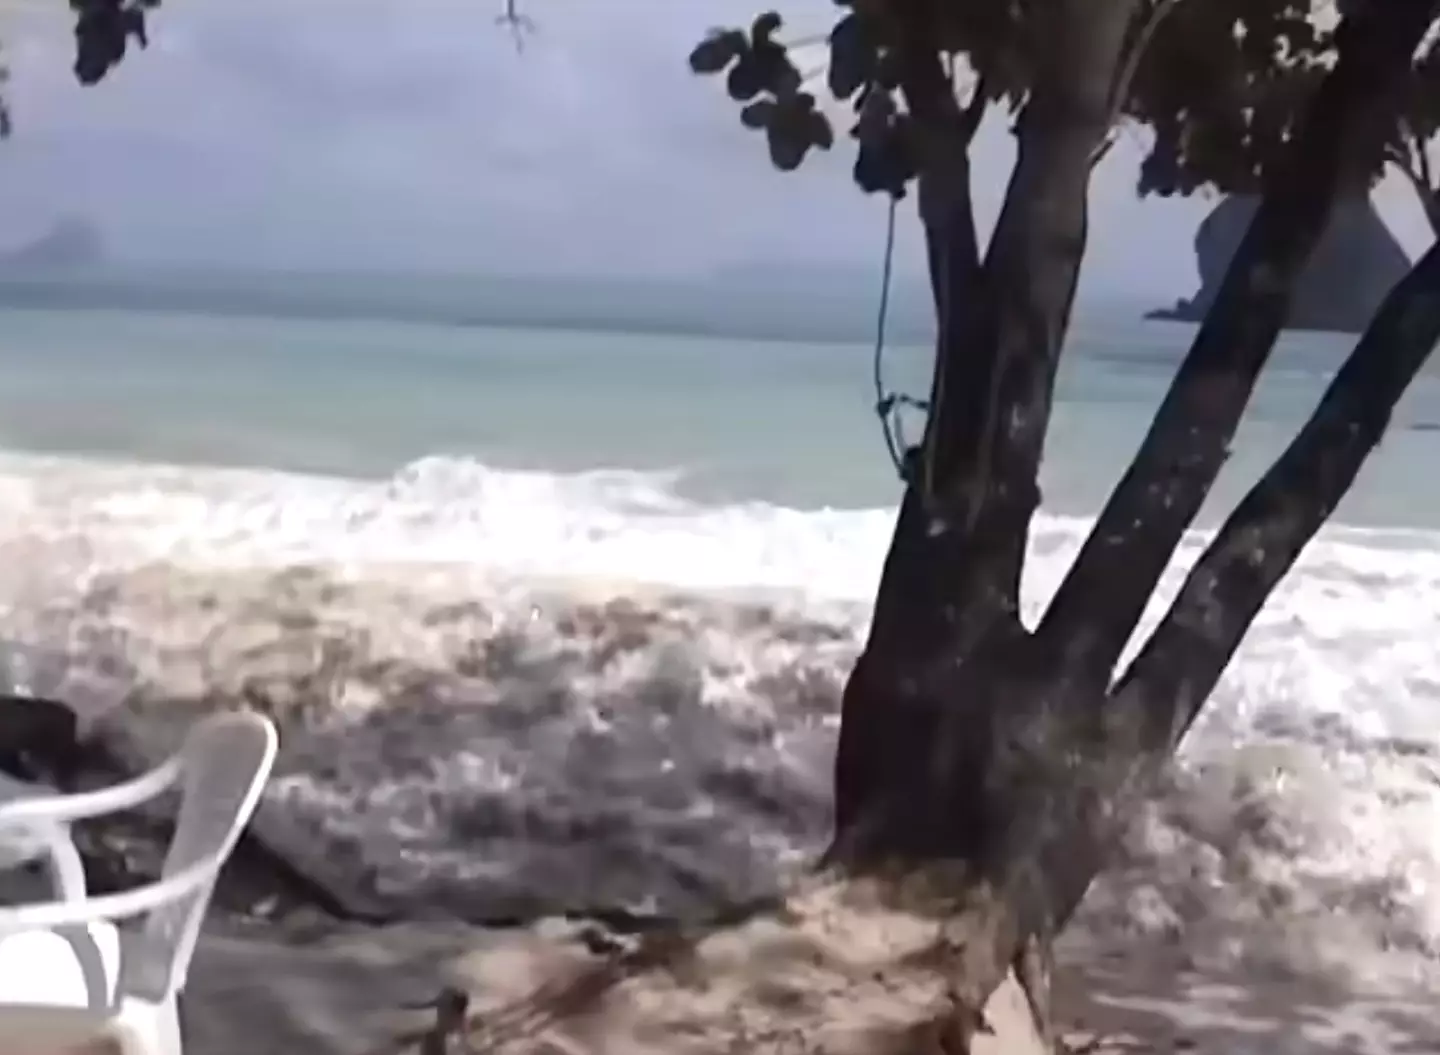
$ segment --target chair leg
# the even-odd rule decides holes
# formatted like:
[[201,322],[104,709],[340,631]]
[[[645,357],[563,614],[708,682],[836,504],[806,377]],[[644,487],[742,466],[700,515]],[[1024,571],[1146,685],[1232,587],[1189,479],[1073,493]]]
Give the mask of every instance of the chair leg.
[[87,893],[87,884],[83,860],[68,831],[63,827],[57,826],[51,833],[51,855],[49,863],[52,884],[62,900],[76,902],[85,900]]
[[176,1002],[173,996],[161,1003],[155,1004],[130,999],[124,1002],[112,1035],[119,1042],[120,1055],[184,1055]]

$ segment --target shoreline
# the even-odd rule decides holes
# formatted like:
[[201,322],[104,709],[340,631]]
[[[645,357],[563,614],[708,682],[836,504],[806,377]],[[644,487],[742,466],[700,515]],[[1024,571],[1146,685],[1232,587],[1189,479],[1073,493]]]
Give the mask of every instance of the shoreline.
[[[574,951],[555,915],[570,907],[578,919],[657,900],[663,917],[765,885],[826,830],[831,743],[840,687],[863,631],[864,611],[853,602],[813,603],[793,590],[722,592],[668,582],[641,585],[621,574],[577,578],[564,566],[544,576],[478,574],[507,558],[477,543],[471,563],[381,561],[388,534],[324,562],[264,560],[275,551],[251,543],[253,522],[238,516],[211,535],[207,510],[177,521],[100,488],[74,531],[73,566],[56,557],[60,536],[12,546],[18,589],[0,627],[12,640],[55,643],[55,696],[125,703],[89,729],[112,749],[112,771],[151,764],[205,708],[255,706],[282,723],[283,759],[253,834],[267,854],[238,853],[219,897],[206,945],[211,981],[192,1002],[220,1024],[247,1022],[276,999],[266,979],[297,971],[292,988],[311,1002],[274,1013],[297,1035],[324,1035],[358,991],[394,1019],[392,995],[432,975],[418,952],[405,967],[381,967],[420,943],[436,961],[509,942],[539,942],[553,959]],[[1254,1033],[1261,1055],[1384,1055],[1430,1049],[1424,1005],[1396,969],[1378,997],[1320,975],[1351,951],[1358,969],[1390,970],[1389,950],[1412,954],[1440,979],[1427,881],[1440,875],[1440,858],[1423,841],[1440,815],[1440,747],[1429,724],[1436,616],[1412,604],[1440,574],[1433,552],[1395,556],[1339,531],[1309,551],[1259,622],[1197,729],[1183,772],[1091,902],[1067,965],[1066,1029],[1142,1037],[1092,1053],[1165,1052],[1154,1038],[1197,1036],[1223,1055]],[[1037,529],[1037,578],[1060,573],[1073,532],[1044,522]],[[167,532],[176,560],[128,559],[128,542],[153,527]],[[479,920],[545,920],[522,930],[416,921],[445,911]],[[1314,961],[1317,974],[1277,976],[1272,960]],[[1222,962],[1226,937],[1254,946],[1255,956]],[[274,860],[283,860],[306,880],[284,892]],[[692,563],[730,543],[719,536],[682,556]],[[138,869],[155,856],[124,831]],[[231,1055],[222,1037],[197,1055]],[[619,553],[599,548],[574,567]],[[1360,1049],[1327,1038],[1366,1037]],[[325,542],[295,531],[293,545]]]
[[[410,574],[348,580],[316,570],[195,572],[162,565],[99,577],[71,597],[50,590],[40,619],[14,612],[0,627],[10,637],[53,634],[65,647],[51,666],[36,662],[36,687],[84,712],[83,725],[110,756],[86,778],[101,783],[159,762],[193,719],[213,709],[247,705],[269,713],[281,727],[282,757],[252,832],[306,881],[252,897],[252,901],[319,902],[369,920],[444,913],[480,922],[606,911],[683,916],[708,904],[759,897],[812,857],[828,830],[834,741],[841,688],[864,629],[856,613],[832,620],[778,606],[697,601],[689,590],[642,601],[537,604],[534,596],[477,600],[471,582]],[[1126,875],[1096,887],[1094,926],[1184,934],[1217,951],[1228,934],[1243,934],[1300,962],[1338,963],[1364,950],[1377,969],[1440,972],[1440,961],[1411,965],[1440,939],[1433,922],[1440,858],[1428,840],[1440,818],[1440,745],[1427,722],[1435,614],[1422,621],[1396,600],[1423,587],[1420,561],[1397,570],[1378,558],[1356,572],[1331,557],[1301,576],[1306,588],[1282,591],[1222,685],[1118,864]]]

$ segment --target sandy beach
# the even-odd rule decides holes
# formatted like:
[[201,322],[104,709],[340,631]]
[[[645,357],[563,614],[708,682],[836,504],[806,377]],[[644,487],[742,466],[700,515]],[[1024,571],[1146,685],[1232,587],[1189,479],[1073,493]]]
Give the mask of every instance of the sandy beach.
[[[933,934],[933,919],[899,912],[862,894],[822,886],[790,898],[789,911],[683,941],[656,936],[643,944],[590,923],[544,918],[524,927],[492,929],[458,923],[322,924],[300,929],[213,914],[199,946],[182,1005],[188,1055],[420,1055],[419,1038],[435,1024],[434,1012],[420,1007],[448,988],[469,996],[471,1028],[465,1042],[451,1040],[452,1054],[647,1055],[746,1051],[764,1055],[898,1055],[911,1050],[938,998],[936,975],[907,967],[907,958]],[[1067,1051],[1077,1055],[1415,1055],[1440,1050],[1440,1020],[1430,995],[1418,986],[1366,990],[1331,977],[1258,969],[1252,964],[1197,964],[1181,945],[1164,939],[1103,943],[1075,931],[1061,939],[1054,994],[1056,1016]],[[1027,1055],[1012,1039],[1029,1031],[1025,1000],[1011,979],[995,995],[986,1013],[1000,1035],[978,1043],[974,1055]],[[37,895],[36,878],[10,871],[0,886],[7,899]]]
[[[470,991],[481,1023],[472,1051],[607,1055],[654,1052],[891,1052],[925,999],[924,986],[889,987],[861,980],[837,992],[835,964],[816,963],[814,945],[762,930],[721,940],[682,970],[639,972],[618,977],[573,937],[573,927],[554,921],[516,932],[481,932],[470,928],[412,924],[339,933],[300,948],[256,938],[211,934],[202,945],[185,1004],[190,1051],[198,1055],[397,1055],[418,1050],[405,1037],[430,1024],[430,1013],[404,1010],[452,984]],[[1253,972],[1184,969],[1174,949],[1144,948],[1102,956],[1070,941],[1056,983],[1057,1010],[1070,1050],[1094,1055],[1417,1055],[1440,1050],[1440,1023],[1426,993],[1356,996],[1312,979],[1263,977]],[[739,1049],[743,1007],[749,1015],[750,1040]],[[767,1006],[774,1008],[773,1030],[758,1020]]]

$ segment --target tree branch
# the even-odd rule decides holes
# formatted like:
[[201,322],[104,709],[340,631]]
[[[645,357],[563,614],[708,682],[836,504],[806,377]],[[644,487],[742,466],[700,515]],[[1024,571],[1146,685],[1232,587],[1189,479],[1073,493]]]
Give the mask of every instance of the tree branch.
[[1112,86],[1110,97],[1110,106],[1112,125],[1124,109],[1130,89],[1142,61],[1160,26],[1177,5],[1178,0],[1152,0],[1134,40],[1125,54],[1125,59]]
[[953,360],[955,328],[947,325],[951,308],[962,308],[973,298],[965,297],[962,305],[952,305],[947,284],[969,289],[980,266],[979,242],[975,227],[968,152],[985,105],[979,95],[964,110],[960,107],[951,83],[924,25],[914,26],[901,42],[901,91],[919,134],[919,213],[926,236],[932,290],[939,323],[936,374]]
[[986,78],[982,76],[977,79],[970,99],[962,112],[962,126],[967,137],[967,143],[972,141],[990,101],[989,94],[989,84]]
[[1425,138],[1416,133],[1410,122],[1402,117],[1397,132],[1398,139],[1387,143],[1382,157],[1409,182],[1436,237],[1440,237],[1440,187],[1436,186]]
[[[1068,321],[1084,242],[1090,155],[1110,124],[1111,93],[1125,31],[1137,0],[1104,0],[1098,19],[1094,1],[1064,0],[1058,24],[1043,36],[1031,98],[1020,124],[1020,157],[989,254],[981,261],[973,214],[968,150],[989,97],[983,80],[962,109],[934,46],[936,35],[924,7],[898,24],[901,87],[920,138],[919,206],[926,239],[939,330],[927,425],[917,481],[920,502],[902,502],[900,531],[927,533],[922,573],[935,581],[924,594],[966,599],[960,607],[979,633],[997,616],[1018,629],[1019,580],[1029,521],[1038,502],[1036,479],[1056,362]],[[936,632],[972,636],[948,617]],[[900,568],[888,562],[884,582],[898,581]]]
[[1412,142],[1412,148],[1414,155],[1417,175],[1432,195],[1436,192],[1431,164],[1425,142],[1418,136],[1411,132]]
[[4,93],[10,78],[10,71],[3,52],[3,46],[0,46],[0,140],[9,138],[13,132],[12,116]]
[[1288,314],[1293,285],[1323,231],[1337,197],[1361,175],[1356,160],[1374,156],[1368,145],[1391,124],[1412,67],[1410,59],[1440,5],[1440,0],[1409,0],[1404,4],[1366,6],[1339,28],[1339,59],[1308,108],[1293,147],[1266,175],[1264,196],[1226,273],[1217,295],[1136,456],[1109,499],[1038,629],[1087,668],[1108,678],[1159,579],[1218,476],[1254,386]]
[[1408,131],[1415,165],[1416,190],[1434,235],[1440,238],[1440,186],[1437,186],[1428,151],[1428,144],[1424,138],[1412,131]]
[[1435,237],[1440,237],[1440,194],[1423,172],[1419,170],[1413,158],[1408,158],[1398,150],[1387,151],[1387,157],[1391,164],[1411,185]]
[[[994,366],[989,352],[971,336],[981,329],[991,301],[984,288],[972,197],[969,148],[985,104],[979,94],[962,110],[934,45],[935,28],[914,14],[897,24],[901,90],[917,134],[919,152],[918,209],[924,233],[937,326],[935,357],[930,394],[931,418],[946,399],[978,390]],[[869,647],[884,655],[930,654],[955,633],[952,599],[969,591],[972,575],[984,563],[971,560],[964,549],[928,535],[924,505],[915,472],[910,472],[877,597]],[[898,626],[905,639],[882,641],[876,636]],[[907,609],[906,618],[891,618],[896,607]]]
[[1063,837],[1045,873],[1055,925],[1063,927],[1081,901],[1110,844],[1191,725],[1268,595],[1334,510],[1381,439],[1394,407],[1440,339],[1440,247],[1437,243],[1388,295],[1366,332],[1293,442],[1238,506],[1195,565],[1169,611],[1110,694],[1103,717],[1106,755],[1089,779],[1075,780],[1067,796],[1092,809],[1069,823],[1051,824]]
[[1039,500],[1037,477],[1050,410],[1055,371],[1071,311],[1087,230],[1087,200],[1092,156],[1110,125],[1110,98],[1125,33],[1138,0],[1054,0],[1039,47],[1031,95],[1018,124],[1017,161],[985,260],[982,281],[990,305],[969,340],[990,352],[987,371],[958,392],[947,385],[937,393],[926,438],[926,489],[933,521],[997,555],[989,583],[994,606],[1017,613],[1020,575],[1029,524]]
[[1146,718],[1152,744],[1173,747],[1188,728],[1271,591],[1346,494],[1364,463],[1381,440],[1396,405],[1440,340],[1440,246],[1437,242],[1391,292],[1294,441],[1240,503],[1194,566],[1174,603],[1116,687],[1114,695],[1126,709]]
[[1099,164],[1113,147],[1116,135],[1113,130],[1121,118],[1130,89],[1146,51],[1163,21],[1176,5],[1179,0],[1152,0],[1134,41],[1126,53],[1124,62],[1118,71],[1110,93],[1110,125],[1112,130],[1105,137],[1092,155],[1092,167]]

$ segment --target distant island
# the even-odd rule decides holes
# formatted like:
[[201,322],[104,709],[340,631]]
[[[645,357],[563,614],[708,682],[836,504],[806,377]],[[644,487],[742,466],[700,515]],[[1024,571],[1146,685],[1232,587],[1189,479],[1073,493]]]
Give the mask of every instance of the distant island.
[[[1343,200],[1336,208],[1330,227],[1322,238],[1297,288],[1287,328],[1358,334],[1363,331],[1389,289],[1407,273],[1412,263],[1365,193]],[[1232,196],[1219,203],[1199,226],[1194,243],[1201,286],[1193,298],[1183,299],[1173,306],[1148,312],[1147,318],[1191,322],[1201,321],[1213,302],[1220,283],[1258,204],[1254,197]]]
[[87,220],[72,217],[59,220],[39,237],[10,250],[0,249],[0,271],[9,274],[46,274],[71,271],[102,265],[105,260],[104,240],[98,228]]
[[[459,326],[575,329],[633,334],[664,333],[765,340],[864,343],[874,340],[878,279],[859,268],[854,272],[740,268],[711,275],[621,278],[595,277],[293,272],[136,265],[110,260],[93,267],[99,247],[72,231],[63,237],[48,237],[7,255],[0,251],[0,307],[57,311],[108,310],[171,312],[239,317],[377,320]],[[933,339],[934,322],[928,287],[920,275],[897,275],[890,303],[888,339],[897,344],[928,345]]]

